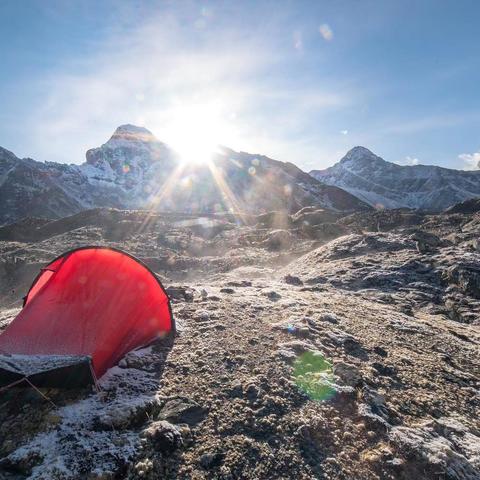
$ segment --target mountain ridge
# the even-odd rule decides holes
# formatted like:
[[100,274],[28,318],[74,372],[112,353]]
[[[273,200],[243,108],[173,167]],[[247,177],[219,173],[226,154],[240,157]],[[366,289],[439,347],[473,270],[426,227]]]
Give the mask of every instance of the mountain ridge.
[[118,127],[106,143],[86,151],[86,161],[80,165],[36,161],[28,158],[20,159],[6,149],[0,149],[0,224],[10,223],[27,216],[58,218],[96,207],[110,207],[128,209],[146,209],[170,211],[261,213],[271,210],[287,210],[293,212],[310,205],[346,212],[370,209],[368,205],[338,187],[325,185],[291,163],[280,162],[264,156],[235,151],[225,147],[213,157],[209,165],[184,164],[174,150],[159,140],[147,128],[126,124]]
[[339,162],[328,168],[321,170],[313,170],[308,173],[313,177],[329,185],[333,185],[346,190],[375,208],[408,208],[441,211],[463,201],[480,196],[480,171],[467,171],[451,169],[432,165],[399,165],[385,160],[364,147],[358,146],[351,149]]

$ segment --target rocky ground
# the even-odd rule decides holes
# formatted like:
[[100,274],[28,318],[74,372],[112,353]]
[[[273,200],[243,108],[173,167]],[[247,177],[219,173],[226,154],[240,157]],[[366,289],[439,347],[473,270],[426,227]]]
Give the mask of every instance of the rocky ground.
[[99,244],[122,248],[144,260],[169,288],[178,329],[176,338],[130,354],[101,379],[101,391],[44,391],[51,403],[32,390],[14,389],[0,394],[0,479],[150,479],[157,478],[212,479],[480,479],[480,273],[479,214],[474,211],[430,215],[404,210],[355,214],[344,218],[332,212],[306,209],[293,216],[271,213],[255,217],[163,215],[97,209],[54,222],[31,220],[0,229],[0,329],[4,328],[20,309],[20,300],[38,269],[63,251],[82,245]]

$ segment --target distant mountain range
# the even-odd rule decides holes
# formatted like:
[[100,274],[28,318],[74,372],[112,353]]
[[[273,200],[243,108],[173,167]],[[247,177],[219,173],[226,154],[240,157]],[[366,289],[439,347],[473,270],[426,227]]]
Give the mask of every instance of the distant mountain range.
[[312,170],[309,174],[323,183],[344,189],[375,208],[385,208],[389,209],[406,207],[416,209],[440,211],[459,203],[473,198],[480,197],[480,171],[465,171],[425,165],[403,166],[388,162],[379,157],[364,147],[356,147],[351,150],[337,163],[331,167],[324,170]]
[[336,164],[324,170],[313,170],[308,174],[291,163],[277,161],[264,156],[234,151],[223,146],[213,157],[209,164],[185,164],[169,146],[161,142],[147,129],[131,125],[121,125],[104,145],[86,151],[86,162],[79,166],[17,158],[13,153],[0,147],[0,225],[10,223],[25,217],[59,218],[95,207],[107,207],[200,213],[227,212],[261,213],[273,210],[284,210],[294,212],[306,206],[315,206],[346,213],[373,208],[406,208],[440,211],[459,203],[480,196],[480,171],[464,171],[424,165],[402,166],[385,161],[364,147],[354,147]]
[[113,207],[125,209],[152,209],[158,211],[205,212],[234,212],[257,213],[282,209],[293,212],[310,205],[345,212],[370,209],[369,205],[343,189],[323,183],[301,170],[293,164],[276,161],[264,156],[254,155],[223,148],[215,155],[209,165],[191,165],[182,163],[177,154],[145,128],[128,125],[119,126],[110,139],[100,147],[86,151],[86,162],[80,165],[71,165],[49,162],[38,162],[29,158],[20,159],[7,150],[0,148],[0,224],[10,223],[25,217],[59,218],[95,207]]

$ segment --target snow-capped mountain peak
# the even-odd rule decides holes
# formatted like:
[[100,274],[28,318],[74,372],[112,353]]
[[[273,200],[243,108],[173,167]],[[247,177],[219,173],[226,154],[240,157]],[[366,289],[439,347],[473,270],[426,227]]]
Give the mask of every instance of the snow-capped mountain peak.
[[106,144],[112,147],[127,146],[133,143],[136,144],[140,144],[159,143],[155,136],[148,129],[130,124],[126,124],[118,127],[115,131],[112,136]]
[[402,166],[386,161],[366,148],[358,146],[350,150],[338,163],[324,170],[314,170],[309,173],[319,180],[329,185],[340,187],[373,206],[383,208],[400,208],[404,207],[440,211],[462,201],[480,196],[480,171],[465,171],[425,165]]
[[109,140],[100,147],[91,149],[86,152],[86,163],[83,167],[84,172],[90,177],[102,181],[113,182],[128,186],[128,190],[133,188],[143,181],[144,175],[152,168],[152,164],[165,167],[170,166],[175,160],[175,155],[166,145],[160,142],[148,129],[129,124],[125,124],[117,128]]
[[305,206],[313,205],[339,211],[353,211],[370,208],[354,196],[338,188],[325,185],[291,164],[276,161],[267,157],[236,152],[228,149],[220,150],[215,157],[216,178],[207,165],[191,165],[180,163],[177,154],[145,128],[127,124],[117,128],[109,140],[99,147],[88,150],[86,154],[86,162],[81,165],[68,165],[50,162],[44,163],[15,157],[11,152],[0,150],[0,224],[13,221],[28,215],[56,218],[94,207],[111,207],[131,209],[152,209],[166,211],[187,211],[198,212],[231,211],[257,213],[275,210],[296,211]]
[[368,149],[362,146],[356,146],[347,152],[347,154],[339,161],[343,164],[348,164],[353,165],[361,163],[363,164],[374,163],[374,162],[385,163],[385,161],[380,157],[376,155]]

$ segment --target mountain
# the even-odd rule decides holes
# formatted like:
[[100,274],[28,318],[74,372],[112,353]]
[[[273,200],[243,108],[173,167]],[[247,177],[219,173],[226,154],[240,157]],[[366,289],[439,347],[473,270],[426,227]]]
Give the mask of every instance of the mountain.
[[440,211],[460,202],[480,196],[480,171],[465,171],[425,165],[401,166],[384,160],[366,148],[358,146],[353,148],[337,163],[333,166],[324,170],[314,170],[309,173],[323,183],[339,187],[349,192],[372,206],[388,208],[399,208],[404,207]]
[[80,198],[76,198],[72,193],[65,190],[65,186],[69,183],[73,185],[78,182],[80,177],[78,167],[48,163],[40,163],[28,158],[24,159],[19,159],[11,152],[0,147],[0,224],[9,222],[27,216],[47,217],[52,218],[61,217],[70,213],[80,211],[84,206]]
[[182,163],[175,152],[146,129],[132,125],[119,126],[110,139],[100,147],[86,151],[86,162],[80,165],[69,165],[50,162],[41,163],[28,158],[20,159],[7,150],[0,148],[0,225],[28,216],[59,218],[95,207],[111,207],[131,209],[152,209],[157,211],[262,213],[266,211],[284,209],[294,212],[306,206],[314,205],[338,211],[353,211],[371,208],[367,204],[340,188],[323,184],[292,164],[276,161],[267,157],[238,152],[222,147],[214,156],[209,165],[191,165]]

